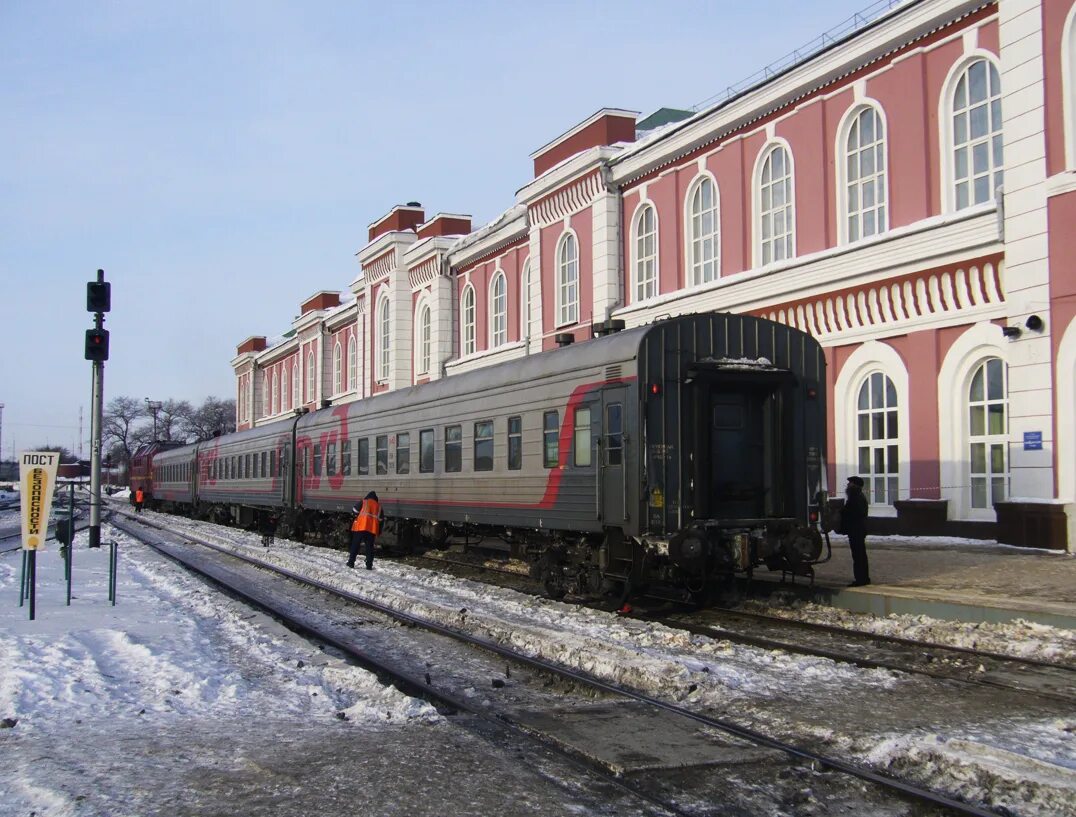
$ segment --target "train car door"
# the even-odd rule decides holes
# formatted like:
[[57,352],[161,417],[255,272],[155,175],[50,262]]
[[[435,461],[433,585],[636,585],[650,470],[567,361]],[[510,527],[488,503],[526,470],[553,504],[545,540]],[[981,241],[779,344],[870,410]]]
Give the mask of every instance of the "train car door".
[[625,417],[628,390],[624,387],[615,387],[602,390],[602,411],[600,459],[603,523],[607,526],[621,526],[627,519],[627,488],[625,478],[625,468],[627,456],[626,448],[628,441],[625,431],[626,426]]

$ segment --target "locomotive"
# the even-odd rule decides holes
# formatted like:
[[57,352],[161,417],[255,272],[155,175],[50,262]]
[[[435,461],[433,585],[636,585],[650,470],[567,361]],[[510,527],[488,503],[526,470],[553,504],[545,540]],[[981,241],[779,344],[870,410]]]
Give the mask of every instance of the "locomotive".
[[335,546],[346,541],[353,503],[375,489],[387,518],[385,542],[395,548],[446,547],[454,541],[497,547],[525,559],[550,595],[615,593],[630,587],[677,598],[703,595],[733,575],[760,567],[803,573],[821,556],[820,514],[824,511],[825,363],[821,346],[807,333],[757,317],[722,312],[680,316],[427,383],[312,412],[302,409],[288,419],[154,454],[150,471],[150,503],[160,509],[255,528],[274,523],[280,536],[317,538]]

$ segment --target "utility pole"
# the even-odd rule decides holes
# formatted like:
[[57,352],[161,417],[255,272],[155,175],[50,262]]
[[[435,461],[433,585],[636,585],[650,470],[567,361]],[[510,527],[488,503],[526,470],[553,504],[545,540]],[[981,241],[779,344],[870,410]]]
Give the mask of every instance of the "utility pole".
[[4,404],[0,402],[0,464],[2,464],[3,457],[2,450],[2,419]]
[[148,397],[143,399],[147,406],[147,410],[152,414],[153,420],[153,441],[157,442],[157,424],[158,412],[163,406],[162,402],[158,401],[151,401]]
[[104,281],[104,270],[97,269],[97,280],[87,283],[87,311],[95,313],[94,328],[86,331],[85,357],[93,363],[91,421],[91,492],[89,540],[89,547],[94,548],[100,547],[101,460],[103,413],[103,385],[104,363],[108,358],[109,348],[109,332],[103,328],[104,314],[110,310],[110,284]]

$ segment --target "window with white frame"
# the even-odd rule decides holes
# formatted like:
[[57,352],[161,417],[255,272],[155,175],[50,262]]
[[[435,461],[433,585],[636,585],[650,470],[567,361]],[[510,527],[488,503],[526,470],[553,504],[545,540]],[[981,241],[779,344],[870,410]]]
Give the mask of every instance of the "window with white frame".
[[982,58],[969,63],[958,76],[952,95],[952,154],[955,210],[993,200],[1003,178],[1003,148],[1000,76],[998,70],[989,60]]
[[1000,358],[987,358],[976,369],[968,389],[969,445],[971,504],[972,509],[988,509],[1007,498],[1009,490],[1007,399],[1007,375],[1005,363]]
[[280,403],[280,411],[286,411],[289,407],[287,403],[288,387],[288,374],[286,364],[280,368],[281,374],[279,399]]
[[719,250],[719,237],[717,195],[716,186],[710,178],[703,176],[695,185],[690,193],[687,219],[690,280],[690,285],[696,285],[710,282],[718,279]]
[[418,340],[417,373],[421,375],[429,374],[431,361],[431,333],[432,313],[429,305],[423,304],[420,308],[417,329]]
[[507,344],[508,305],[507,300],[507,280],[504,272],[498,272],[493,279],[490,289],[490,344],[492,348]]
[[561,326],[578,322],[579,276],[577,238],[571,233],[566,233],[561,239],[557,253],[557,325]]
[[474,288],[468,283],[464,288],[461,300],[461,347],[463,356],[475,353],[476,349],[476,316],[475,293]]
[[343,354],[342,347],[339,341],[335,343],[333,353],[333,395],[343,392],[343,385],[342,381],[343,375]]
[[886,145],[883,120],[874,107],[866,106],[856,113],[849,124],[844,146],[844,196],[846,237],[849,242],[881,233],[887,229],[887,174]]
[[293,385],[292,396],[292,408],[298,408],[300,404],[300,380],[299,373],[298,362],[297,359],[292,368],[292,381]]
[[271,414],[276,415],[282,407],[278,408],[278,404],[277,399],[279,391],[278,376],[278,368],[274,366],[272,378],[271,401]]
[[635,301],[641,301],[658,295],[657,252],[657,226],[654,206],[645,203],[636,214],[633,227]]
[[519,338],[522,340],[529,338],[530,296],[530,276],[531,268],[529,258],[523,266],[520,278],[520,305],[519,318],[520,322],[519,333]]
[[782,145],[776,145],[769,149],[763,161],[758,181],[758,213],[759,219],[758,256],[761,266],[792,257],[794,253],[793,242],[794,216],[792,167],[789,153]]
[[316,398],[315,382],[316,374],[316,365],[314,352],[311,350],[308,354],[307,362],[306,383],[306,402],[313,402]]
[[870,374],[863,382],[858,391],[856,412],[857,418],[856,448],[858,456],[858,472],[865,482],[865,492],[871,505],[892,505],[899,496],[899,467],[900,453],[897,392],[892,380],[882,372],[877,371]]
[[358,383],[358,362],[357,341],[354,333],[350,333],[348,339],[348,388],[356,391]]
[[378,379],[383,382],[389,379],[390,360],[391,327],[390,318],[390,305],[388,297],[380,299],[377,314],[378,338]]
[[262,395],[262,416],[264,417],[269,415],[270,411],[270,380],[268,371],[263,372]]

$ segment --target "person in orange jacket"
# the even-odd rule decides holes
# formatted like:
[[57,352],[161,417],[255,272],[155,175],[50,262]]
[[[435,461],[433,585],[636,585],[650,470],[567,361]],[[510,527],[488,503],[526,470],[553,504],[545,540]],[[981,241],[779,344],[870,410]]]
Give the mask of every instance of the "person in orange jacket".
[[365,557],[365,568],[370,571],[373,567],[373,558],[374,542],[381,529],[383,514],[376,492],[370,491],[361,503],[354,505],[353,510],[356,515],[351,527],[351,537],[347,567],[355,568],[355,560],[362,545]]
[[136,513],[142,513],[145,496],[142,486],[135,489],[134,497],[134,501]]

